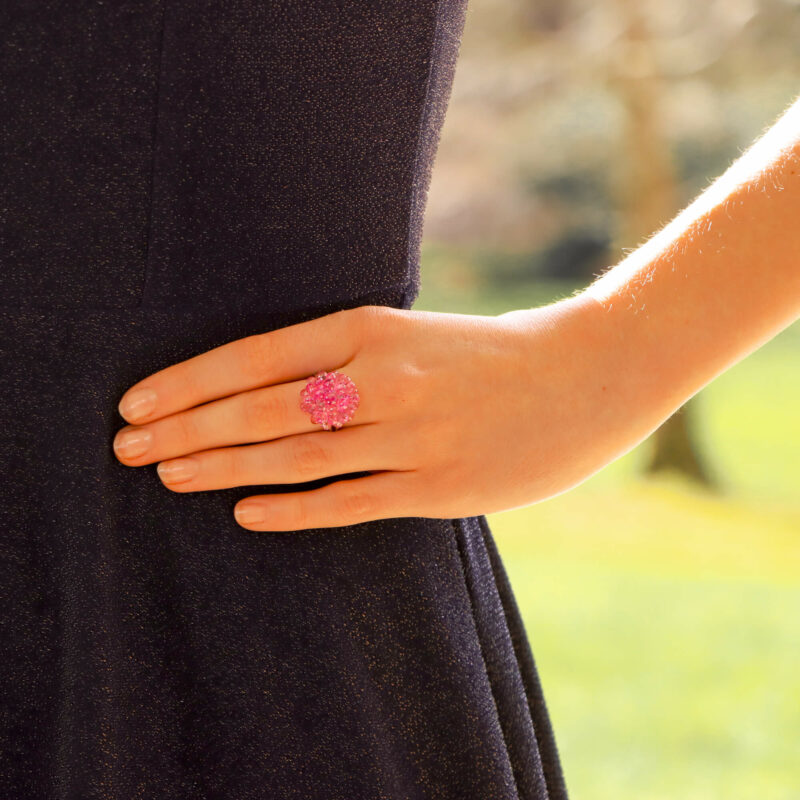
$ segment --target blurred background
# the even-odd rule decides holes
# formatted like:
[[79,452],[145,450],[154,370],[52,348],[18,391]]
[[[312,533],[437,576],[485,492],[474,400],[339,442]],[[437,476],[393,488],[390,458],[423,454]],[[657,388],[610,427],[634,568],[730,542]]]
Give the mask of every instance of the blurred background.
[[[727,800],[800,798],[800,405],[800,326],[794,325],[720,376],[693,398],[638,447],[574,489],[553,499],[488,517],[522,611],[550,710],[570,792],[574,800],[631,798]],[[422,288],[414,309],[487,314],[540,305],[570,295],[651,235],[725,170],[800,94],[800,0],[469,0],[466,28],[429,194],[422,249]]]

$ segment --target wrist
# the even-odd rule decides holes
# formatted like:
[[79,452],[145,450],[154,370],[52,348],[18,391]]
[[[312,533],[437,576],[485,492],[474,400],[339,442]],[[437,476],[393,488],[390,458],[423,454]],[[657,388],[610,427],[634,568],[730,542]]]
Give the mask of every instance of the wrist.
[[646,352],[648,337],[639,327],[642,323],[641,317],[630,313],[622,305],[606,304],[584,289],[578,294],[542,307],[510,312],[501,316],[520,333],[520,352],[533,387],[546,380],[564,414],[565,423],[574,428],[577,435],[591,440],[592,446],[584,451],[597,463],[604,465],[626,453],[646,438],[680,406],[681,400],[668,390],[669,377]]
[[582,292],[545,306],[517,310],[500,315],[513,332],[512,341],[521,385],[536,398],[551,405],[554,417],[576,442],[573,453],[580,453],[584,463],[574,465],[579,472],[590,474],[626,452],[647,434],[638,416],[643,407],[635,401],[636,391],[627,375],[616,328],[600,301],[588,294]]

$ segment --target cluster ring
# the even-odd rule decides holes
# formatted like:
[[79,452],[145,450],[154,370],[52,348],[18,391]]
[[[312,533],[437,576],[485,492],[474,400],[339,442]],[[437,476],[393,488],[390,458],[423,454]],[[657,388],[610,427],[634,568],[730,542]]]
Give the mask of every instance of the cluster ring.
[[358,390],[354,383],[346,374],[335,371],[321,371],[309,378],[300,393],[300,409],[309,415],[312,423],[321,425],[324,430],[337,430],[351,419],[360,402]]

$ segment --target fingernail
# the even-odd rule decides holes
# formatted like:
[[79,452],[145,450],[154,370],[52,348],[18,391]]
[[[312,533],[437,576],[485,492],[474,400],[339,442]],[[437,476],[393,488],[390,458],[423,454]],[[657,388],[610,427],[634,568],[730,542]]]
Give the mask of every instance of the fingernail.
[[122,397],[118,407],[119,413],[127,420],[132,422],[145,416],[151,412],[155,407],[156,401],[156,395],[155,391],[149,388],[135,389]]
[[115,451],[127,457],[137,457],[147,451],[152,441],[152,432],[147,429],[128,431],[117,435],[113,444]]
[[251,524],[263,522],[265,518],[264,514],[260,507],[253,504],[246,504],[235,507],[234,512],[237,522],[244,524]]
[[157,465],[157,472],[162,480],[169,483],[177,483],[186,481],[196,476],[198,469],[198,465],[196,459],[188,458],[181,458],[173,460],[162,462]]

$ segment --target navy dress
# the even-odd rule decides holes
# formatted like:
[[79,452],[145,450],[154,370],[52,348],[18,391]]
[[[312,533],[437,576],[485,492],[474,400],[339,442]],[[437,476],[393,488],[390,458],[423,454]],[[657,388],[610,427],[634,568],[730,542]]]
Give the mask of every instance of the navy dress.
[[0,647],[0,797],[116,800],[189,798],[563,800],[566,791],[540,682],[512,591],[485,518],[398,518],[303,532],[252,533],[235,524],[234,503],[251,494],[309,489],[366,472],[310,482],[178,494],[161,485],[154,464],[136,468],[120,464],[112,450],[122,392],[151,373],[227,342],[366,303],[410,309],[419,289],[419,249],[426,193],[463,27],[466,0],[4,0],[0,6],[0,223]]

